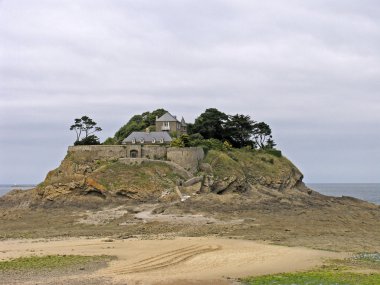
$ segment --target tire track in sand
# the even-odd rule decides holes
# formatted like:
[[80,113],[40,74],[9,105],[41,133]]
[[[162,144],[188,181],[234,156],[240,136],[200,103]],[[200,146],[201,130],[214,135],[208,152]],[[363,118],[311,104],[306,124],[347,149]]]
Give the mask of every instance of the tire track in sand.
[[138,273],[160,269],[180,264],[190,259],[191,258],[204,253],[220,250],[223,247],[216,245],[213,246],[209,245],[194,245],[190,246],[171,251],[164,252],[164,253],[147,258],[136,262],[128,266],[119,266],[110,268],[110,273],[122,275],[123,274]]

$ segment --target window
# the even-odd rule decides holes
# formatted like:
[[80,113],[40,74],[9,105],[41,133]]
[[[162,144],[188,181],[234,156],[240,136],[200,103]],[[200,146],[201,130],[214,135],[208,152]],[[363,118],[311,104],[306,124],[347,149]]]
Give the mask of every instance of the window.
[[135,144],[136,143],[136,139],[134,137],[132,140],[132,144]]
[[144,139],[142,138],[140,138],[140,143],[143,144],[144,143]]
[[152,144],[155,144],[156,143],[156,139],[154,138],[152,138]]
[[170,122],[163,122],[162,125],[161,130],[166,131],[170,130]]
[[163,142],[164,144],[164,139],[162,137],[160,140],[161,145]]

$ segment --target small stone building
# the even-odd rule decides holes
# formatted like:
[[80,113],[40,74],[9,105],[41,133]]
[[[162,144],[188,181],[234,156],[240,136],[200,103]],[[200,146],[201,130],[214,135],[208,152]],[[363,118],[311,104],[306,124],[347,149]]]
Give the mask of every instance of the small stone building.
[[172,115],[168,112],[162,116],[158,118],[157,116],[156,120],[156,124],[155,122],[156,127],[156,131],[176,132],[179,134],[186,134],[187,132],[187,125],[183,117],[182,118],[180,122],[177,118],[177,117]]
[[167,155],[167,151],[166,149],[172,141],[170,133],[177,133],[178,136],[187,133],[187,125],[183,117],[181,121],[178,121],[176,117],[167,112],[162,116],[160,118],[156,117],[155,127],[157,131],[151,132],[148,127],[145,132],[133,132],[126,138],[121,143],[126,146],[126,157],[131,158],[165,159]]
[[141,158],[160,159],[166,157],[166,146],[170,144],[172,140],[168,132],[150,132],[147,128],[147,131],[143,132],[132,132],[128,137],[123,140],[122,144],[127,145],[127,157],[134,158]]

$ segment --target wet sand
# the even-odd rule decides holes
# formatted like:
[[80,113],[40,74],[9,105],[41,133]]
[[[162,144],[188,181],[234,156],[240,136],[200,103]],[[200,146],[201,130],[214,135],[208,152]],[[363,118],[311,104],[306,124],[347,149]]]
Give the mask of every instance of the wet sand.
[[[110,284],[151,284],[159,285],[182,284],[232,284],[236,278],[255,275],[306,270],[322,264],[324,260],[332,258],[344,258],[349,254],[309,249],[300,247],[289,247],[273,245],[254,241],[216,238],[212,237],[192,238],[179,237],[174,239],[154,240],[129,239],[123,240],[76,238],[70,238],[27,240],[10,240],[0,241],[0,260],[23,256],[57,254],[100,255],[108,255],[117,256],[116,260],[110,262],[105,268],[76,277],[74,271],[72,276],[65,276],[57,278],[53,276],[46,276],[42,284],[85,284],[80,282],[92,282],[87,284],[96,284],[96,280]],[[35,284],[33,279],[13,284]]]

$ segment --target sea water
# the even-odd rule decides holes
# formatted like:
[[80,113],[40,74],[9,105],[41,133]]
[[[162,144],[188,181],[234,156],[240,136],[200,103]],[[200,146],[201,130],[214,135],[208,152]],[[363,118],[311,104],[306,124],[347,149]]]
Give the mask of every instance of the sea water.
[[[323,194],[331,196],[338,196],[336,197],[345,196],[349,196],[357,198],[371,202],[380,205],[380,183],[308,183],[307,186],[312,189]],[[0,185],[0,197],[13,189],[21,189],[26,190],[34,187],[36,185]]]
[[4,184],[0,184],[0,196],[2,196],[10,191],[14,189],[18,189],[25,190],[30,189],[35,187],[35,185],[31,184],[22,184],[18,185]]
[[326,195],[339,197],[343,196],[347,196],[354,197],[359,199],[368,201],[380,205],[380,183],[307,183],[308,187],[322,194]]

